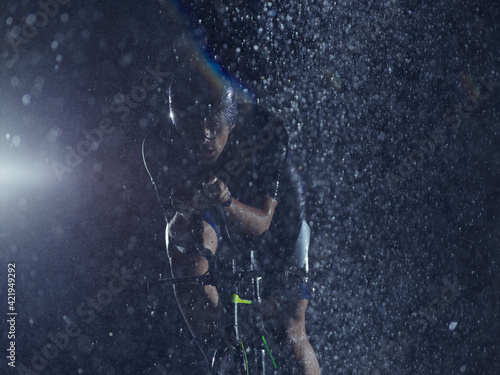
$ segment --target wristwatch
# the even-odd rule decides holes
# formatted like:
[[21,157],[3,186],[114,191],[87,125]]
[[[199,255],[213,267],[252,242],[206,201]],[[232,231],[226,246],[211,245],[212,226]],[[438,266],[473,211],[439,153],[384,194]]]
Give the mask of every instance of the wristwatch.
[[232,196],[230,195],[228,200],[226,202],[222,203],[221,204],[222,207],[229,207],[232,203]]

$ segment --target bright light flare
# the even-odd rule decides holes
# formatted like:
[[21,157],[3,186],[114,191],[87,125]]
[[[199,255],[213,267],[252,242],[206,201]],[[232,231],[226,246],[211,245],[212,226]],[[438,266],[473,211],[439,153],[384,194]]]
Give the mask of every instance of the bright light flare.
[[33,166],[28,163],[23,163],[19,162],[13,163],[0,160],[0,187],[27,187],[30,185],[37,185],[42,183],[43,177],[40,169]]
[[9,190],[35,187],[39,187],[46,179],[46,175],[39,163],[35,162],[31,156],[25,153],[26,151],[22,144],[22,136],[6,132],[5,136],[0,138],[0,188],[8,188]]

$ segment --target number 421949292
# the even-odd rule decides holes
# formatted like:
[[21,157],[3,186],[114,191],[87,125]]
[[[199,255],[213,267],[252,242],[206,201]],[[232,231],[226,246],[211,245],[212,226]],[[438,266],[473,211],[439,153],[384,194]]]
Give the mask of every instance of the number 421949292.
[[15,310],[15,274],[16,276],[15,269],[15,263],[9,263],[8,266],[8,302],[9,308],[8,306],[9,311],[14,312]]

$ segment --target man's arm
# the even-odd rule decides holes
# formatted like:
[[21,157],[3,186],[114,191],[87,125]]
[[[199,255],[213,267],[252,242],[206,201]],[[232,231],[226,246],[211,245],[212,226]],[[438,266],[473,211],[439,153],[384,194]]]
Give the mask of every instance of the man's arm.
[[[232,197],[232,203],[228,206],[224,208],[227,218],[229,229],[239,234],[253,237],[262,235],[265,231],[269,229],[274,212],[278,202],[274,199],[266,195],[247,198],[248,203],[244,203],[236,198]],[[215,193],[209,197],[210,204],[220,204],[224,205],[230,198],[231,194],[227,186],[220,180],[216,176],[212,176],[208,182],[208,186],[214,186],[214,189],[208,189]]]
[[240,234],[250,236],[259,236],[269,229],[273,215],[278,202],[273,198],[266,196],[261,196],[256,202],[256,206],[248,205],[241,202],[234,198],[233,199],[231,205],[223,209],[228,217],[228,225],[232,231],[233,230]]

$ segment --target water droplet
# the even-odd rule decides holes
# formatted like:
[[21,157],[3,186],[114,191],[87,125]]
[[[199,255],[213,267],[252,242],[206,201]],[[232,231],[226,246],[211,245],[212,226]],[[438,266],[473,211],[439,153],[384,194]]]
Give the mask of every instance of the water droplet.
[[17,76],[13,76],[12,78],[11,76],[10,84],[11,82],[11,86],[15,87],[17,86],[19,82],[19,78]]
[[33,24],[36,18],[36,15],[31,13],[26,16],[26,23],[29,24]]
[[28,105],[29,104],[31,100],[31,96],[29,94],[25,94],[22,99],[22,101],[24,105]]
[[84,30],[83,32],[82,30],[81,37],[84,40],[88,39],[90,35],[90,31],[88,30]]
[[12,145],[17,147],[18,146],[20,145],[21,141],[21,140],[20,136],[16,135],[17,136],[14,136],[12,141]]

